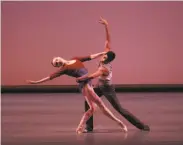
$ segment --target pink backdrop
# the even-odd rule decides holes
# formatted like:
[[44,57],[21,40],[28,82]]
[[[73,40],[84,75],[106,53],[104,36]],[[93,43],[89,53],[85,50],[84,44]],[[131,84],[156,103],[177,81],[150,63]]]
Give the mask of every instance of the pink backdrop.
[[[109,21],[112,41],[112,49],[116,52],[117,57],[113,64],[113,82],[116,84],[178,84],[183,83],[183,2],[60,2],[35,2],[2,2],[2,64],[2,85],[26,85],[25,80],[28,79],[36,80],[45,77],[56,70],[51,65],[51,61],[54,56],[61,56],[68,59],[74,56],[81,56],[102,51],[105,39],[105,32],[103,26],[97,23],[100,14]],[[47,85],[63,85],[76,84],[75,79],[63,76],[44,84]],[[97,60],[85,63],[90,72],[96,71],[96,64]]]

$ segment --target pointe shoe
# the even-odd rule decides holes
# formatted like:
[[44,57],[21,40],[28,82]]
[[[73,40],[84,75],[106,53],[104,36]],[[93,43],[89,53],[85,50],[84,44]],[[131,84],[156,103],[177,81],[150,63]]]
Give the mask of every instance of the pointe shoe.
[[82,134],[83,132],[80,130],[76,130],[77,135],[78,134]]
[[76,130],[77,135],[78,134],[82,134],[83,132],[83,127],[78,127]]
[[125,127],[127,126],[122,123],[119,123],[119,124],[125,133],[129,132],[128,131],[127,127]]
[[123,129],[126,134],[128,131],[127,127],[125,126],[124,125]]

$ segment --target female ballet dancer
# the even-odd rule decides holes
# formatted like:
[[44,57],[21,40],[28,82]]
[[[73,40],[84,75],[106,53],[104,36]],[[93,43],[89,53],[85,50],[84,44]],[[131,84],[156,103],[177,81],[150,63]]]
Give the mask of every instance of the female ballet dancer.
[[[50,75],[49,76],[37,81],[33,81],[29,80],[27,82],[31,84],[35,84],[42,83],[48,81],[65,74],[66,75],[77,78],[81,77],[88,74],[88,70],[86,68],[83,63],[84,61],[88,61],[92,59],[94,59],[106,54],[106,52],[103,52],[95,54],[85,57],[75,57],[70,60],[66,60],[60,57],[54,57],[51,63],[54,67],[58,67],[58,70]],[[89,107],[88,111],[85,112],[75,132],[79,134],[83,132],[84,128],[84,126],[86,122],[94,112],[95,110],[95,104],[99,107],[104,114],[116,122],[122,128],[124,132],[127,132],[127,128],[124,123],[114,116],[112,112],[105,106],[103,102],[97,95],[94,91],[90,79],[88,79],[88,80],[80,82],[79,83],[79,88],[86,100],[89,106]],[[93,77],[91,76],[90,76],[91,78]]]

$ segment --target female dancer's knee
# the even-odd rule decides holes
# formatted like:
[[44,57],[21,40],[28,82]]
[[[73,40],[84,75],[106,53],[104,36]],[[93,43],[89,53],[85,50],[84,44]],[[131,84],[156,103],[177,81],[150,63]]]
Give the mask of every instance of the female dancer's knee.
[[94,107],[91,107],[86,113],[87,116],[90,116],[94,113],[95,109]]

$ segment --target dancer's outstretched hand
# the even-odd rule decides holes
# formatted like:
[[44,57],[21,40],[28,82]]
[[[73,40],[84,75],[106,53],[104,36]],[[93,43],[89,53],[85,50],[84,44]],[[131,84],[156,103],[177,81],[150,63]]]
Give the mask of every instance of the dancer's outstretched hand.
[[106,21],[101,15],[99,22],[100,23],[104,25],[108,25],[107,19]]
[[27,83],[30,84],[37,84],[37,81],[26,80]]

